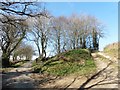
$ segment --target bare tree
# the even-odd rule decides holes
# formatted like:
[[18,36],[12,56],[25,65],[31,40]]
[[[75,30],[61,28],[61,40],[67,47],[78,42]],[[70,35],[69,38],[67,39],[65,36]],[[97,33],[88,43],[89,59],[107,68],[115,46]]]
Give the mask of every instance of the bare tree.
[[72,46],[72,49],[76,49],[76,48],[80,47],[79,42],[80,35],[81,29],[81,23],[78,15],[76,14],[72,14],[69,18],[69,27],[67,28],[69,28],[68,32],[69,34],[69,38],[71,42]]
[[44,9],[42,7],[43,3],[39,2],[40,3],[36,2],[10,2],[7,0],[4,2],[0,2],[0,9],[3,13],[4,11],[5,16],[7,14],[16,15],[20,17],[23,16],[21,17],[26,16],[34,17],[39,15],[44,16],[45,16],[45,12],[44,14],[42,9]]
[[[32,28],[31,32],[30,32],[33,37],[29,40],[33,41],[34,41],[34,42],[37,47],[39,55],[40,58],[41,56],[41,60],[43,58],[46,58],[46,51],[48,44],[48,42],[50,34],[49,32],[50,32],[51,25],[50,27],[51,18],[47,18],[50,16],[48,14],[48,17],[42,16],[38,16],[34,18],[33,24],[34,24]],[[46,13],[48,12],[46,11],[45,11]]]
[[40,36],[40,41],[41,47],[42,51],[41,49],[42,58],[46,58],[46,50],[48,42],[50,29],[50,19],[45,17],[39,17],[37,23],[35,24],[36,28],[39,32]]
[[26,32],[26,28],[27,24],[25,24],[26,22],[25,23],[26,18],[38,16],[38,15],[45,16],[44,12],[42,12],[42,8],[40,7],[40,3],[26,2],[7,2],[8,1],[6,0],[6,2],[1,2],[0,3],[0,26],[1,24],[0,29],[1,27],[0,35],[1,33],[0,38],[1,36],[0,40],[0,44],[2,51],[3,55],[2,53],[2,61],[3,67],[6,67],[10,65],[9,60],[11,54],[17,46],[22,40],[25,36]]
[[66,37],[65,26],[66,18],[62,16],[61,17],[53,18],[52,23],[52,30],[51,28],[52,37],[51,38],[54,45],[54,49],[56,50],[57,54],[61,53],[62,49],[64,49],[65,51],[66,41],[65,43]]
[[103,34],[103,32],[102,34],[104,27],[103,29],[103,25],[94,17],[89,15],[81,15],[79,16],[75,14],[73,14],[69,19],[69,27],[68,25],[69,31],[68,29],[69,33],[68,31],[69,35],[69,39],[70,38],[73,49],[80,48],[88,48],[96,50],[100,49],[98,48],[99,46],[99,40],[101,36],[102,38]]
[[103,31],[104,27],[103,27],[102,23],[100,23],[96,17],[88,15],[85,16],[85,21],[86,25],[85,25],[87,33],[87,38],[86,36],[87,40],[87,47],[91,49],[91,48],[95,50],[98,50],[99,48],[99,40],[102,36],[103,38]]
[[[30,32],[27,33],[29,33],[27,37],[27,38],[29,41],[33,41],[35,44],[36,45],[39,57],[41,56],[41,50],[40,37],[40,32],[37,28],[36,30],[36,26],[39,27],[36,25],[37,19],[35,18],[31,18],[28,20],[32,22],[33,23],[29,24],[31,29],[30,28]],[[41,27],[41,25],[38,26]]]
[[[1,37],[0,41],[0,45],[3,53],[2,54],[2,62],[3,66],[9,66],[9,60],[10,56],[13,51],[22,40],[25,36],[26,34],[27,28],[27,24],[24,20],[24,22],[19,21],[21,22],[15,23],[17,22],[9,22],[13,24],[6,23],[2,24],[1,25],[0,30],[1,32],[0,39]],[[15,17],[11,17],[11,19],[13,18]]]

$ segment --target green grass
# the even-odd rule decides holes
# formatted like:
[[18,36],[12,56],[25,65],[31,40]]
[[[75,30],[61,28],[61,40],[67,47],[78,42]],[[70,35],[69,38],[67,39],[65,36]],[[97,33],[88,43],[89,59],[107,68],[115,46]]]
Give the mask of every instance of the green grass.
[[[80,75],[90,74],[91,73],[95,72],[96,67],[94,61],[89,52],[87,49],[80,49],[76,50],[72,50],[62,53],[58,55],[57,55],[51,59],[46,62],[43,63],[47,63],[46,65],[42,66],[42,64],[38,63],[40,64],[35,64],[35,62],[33,63],[34,71],[37,72],[44,71],[42,72],[47,73],[51,75],[64,76],[76,73]],[[61,56],[62,56],[68,61],[63,60],[63,58],[58,58]]]
[[16,68],[21,66],[28,61],[24,60],[22,60],[16,63],[12,63],[11,66],[12,67]]
[[69,59],[70,59],[70,61],[74,60],[72,61],[78,60],[78,61],[82,59],[87,60],[90,58],[91,58],[90,53],[87,49],[80,49],[76,50],[71,50],[67,52],[65,52],[61,54],[60,55],[60,56],[64,56]]
[[65,62],[57,64],[51,66],[51,64],[49,67],[49,65],[45,67],[49,68],[45,71],[48,73],[54,75],[62,76],[72,74],[77,72],[78,73],[82,75],[91,73],[91,69],[92,71],[94,69],[95,71],[95,65],[93,61],[94,60],[90,60],[86,61],[85,65],[82,65],[76,62],[72,63],[73,62]]

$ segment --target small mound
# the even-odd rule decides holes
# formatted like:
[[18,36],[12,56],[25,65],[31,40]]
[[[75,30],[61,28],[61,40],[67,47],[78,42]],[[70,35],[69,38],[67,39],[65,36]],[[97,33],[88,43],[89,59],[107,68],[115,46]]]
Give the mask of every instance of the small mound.
[[59,53],[61,54],[55,56],[49,60],[45,62],[45,64],[42,68],[38,70],[38,68],[40,65],[37,66],[37,71],[41,70],[45,72],[43,73],[49,73],[47,74],[61,76],[68,75],[72,74],[77,73],[81,75],[89,74],[93,72],[94,72],[96,67],[93,59],[89,51],[90,50],[84,49],[76,49],[74,50],[67,51],[63,53]]
[[70,62],[76,61],[87,60],[91,58],[91,54],[90,54],[89,50],[85,49],[74,49],[76,50],[72,50],[59,54],[60,55],[56,55],[61,59],[65,60],[66,58],[66,61],[72,61]]

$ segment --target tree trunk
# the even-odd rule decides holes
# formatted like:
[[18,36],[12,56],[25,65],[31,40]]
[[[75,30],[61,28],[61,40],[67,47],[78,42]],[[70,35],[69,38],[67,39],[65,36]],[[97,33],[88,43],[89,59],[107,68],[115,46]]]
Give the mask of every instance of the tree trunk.
[[75,47],[76,45],[75,40],[76,42],[75,38],[74,36],[73,41],[73,49],[77,48]]
[[46,37],[42,34],[41,42],[42,52],[42,59],[46,59],[46,44],[47,46],[46,41]]
[[3,53],[2,56],[2,67],[4,68],[5,67],[9,67],[10,65],[10,61],[9,63],[10,56],[5,53]]
[[38,50],[39,58],[41,56],[40,47],[39,46],[39,42],[35,42],[36,45]]
[[82,40],[82,37],[80,37],[80,48],[82,48],[82,42],[83,44]]
[[88,40],[89,45],[89,49],[91,49],[92,45],[91,47],[91,37],[89,36],[88,38],[89,42]]
[[57,52],[58,54],[61,53],[60,47],[61,49],[60,44],[60,37],[58,37],[58,48]]
[[86,41],[84,36],[83,41],[82,48],[85,49],[86,49]]
[[79,47],[79,43],[78,45],[79,41],[79,38],[77,36],[76,45],[77,50]]
[[42,58],[44,58],[44,39],[42,37],[41,41],[42,53]]
[[93,31],[93,46],[94,50],[98,50],[98,46],[97,37],[97,33],[94,29]]

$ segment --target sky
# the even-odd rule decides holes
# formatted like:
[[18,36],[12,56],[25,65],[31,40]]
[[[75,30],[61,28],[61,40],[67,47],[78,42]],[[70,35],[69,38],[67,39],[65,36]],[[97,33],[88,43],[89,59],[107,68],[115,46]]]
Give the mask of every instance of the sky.
[[[75,0],[71,0],[72,2],[47,2],[46,5],[46,6],[48,10],[52,15],[57,17],[58,16],[64,15],[65,16],[69,16],[73,13],[77,13],[78,14],[83,13],[95,16],[97,18],[105,25],[104,34],[105,32],[105,37],[100,39],[100,47],[99,45],[100,50],[104,50],[102,49],[107,45],[111,43],[119,41],[118,40],[118,4],[117,0],[110,0],[113,1],[117,1],[115,2],[73,2],[73,1],[77,1]],[[83,1],[89,1],[87,0],[80,0]],[[96,0],[98,1],[102,1],[103,0]],[[57,0],[60,1],[64,1],[62,0]],[[103,1],[108,1],[109,0],[105,0]],[[48,0],[50,1],[52,0]],[[95,0],[91,0],[93,1]]]
[[[47,3],[47,8],[51,13],[51,14],[55,16],[59,16],[63,15],[65,16],[69,16],[73,13],[79,13],[77,14],[83,13],[92,15],[96,17],[104,23],[106,27],[105,27],[104,31],[105,35],[105,37],[100,39],[100,50],[104,50],[102,49],[107,45],[111,43],[119,41],[118,40],[118,1],[120,0],[37,0],[38,2],[40,1],[47,2],[46,5]],[[25,1],[29,2],[30,1],[37,1],[35,0],[8,0],[10,1],[14,1],[18,2],[21,1]],[[1,0],[1,2],[3,1],[7,1],[5,0]],[[53,2],[50,1],[55,1],[55,3]],[[1,53],[0,51],[0,55],[1,57]],[[68,2],[65,2],[66,1]],[[79,2],[80,1],[82,2]],[[77,3],[74,3],[75,2]]]
[[46,5],[46,7],[48,10],[52,15],[57,17],[62,15],[63,16],[69,16],[73,13],[81,14],[82,13],[94,16],[100,21],[104,24],[105,27],[104,27],[103,31],[105,34],[104,38],[101,38],[100,41],[99,45],[100,51],[104,49],[103,48],[107,45],[111,43],[117,42],[118,40],[118,3],[116,2],[47,2]]

